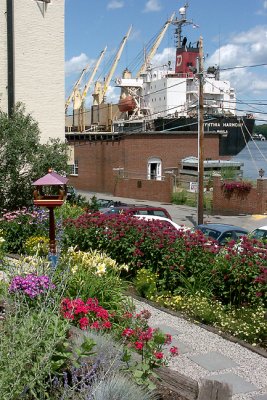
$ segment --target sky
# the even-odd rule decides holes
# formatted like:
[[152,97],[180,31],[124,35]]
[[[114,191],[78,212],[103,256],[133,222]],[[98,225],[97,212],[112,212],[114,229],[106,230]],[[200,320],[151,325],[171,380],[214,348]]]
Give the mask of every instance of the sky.
[[[107,46],[105,56],[95,78],[102,80],[108,73],[115,55],[123,38],[132,24],[132,31],[123,52],[107,93],[107,100],[114,103],[118,100],[119,90],[113,86],[116,78],[120,77],[126,67],[135,73],[141,65],[145,49],[157,35],[174,11],[179,16],[178,10],[186,3],[182,0],[65,0],[65,59],[66,97],[70,94],[72,87],[86,65],[91,64],[81,84],[82,89],[92,73],[92,69],[102,50]],[[229,80],[235,89],[238,102],[237,109],[246,112],[252,112],[256,115],[257,123],[267,123],[267,65],[260,64],[267,64],[267,0],[188,0],[187,18],[193,21],[195,26],[189,25],[183,29],[183,35],[187,37],[189,42],[195,43],[202,35],[205,60],[205,69],[216,64],[221,68],[221,79]],[[153,66],[162,65],[170,61],[174,63],[175,53],[174,27],[170,26],[152,62]],[[93,85],[87,96],[86,105],[91,105]]]

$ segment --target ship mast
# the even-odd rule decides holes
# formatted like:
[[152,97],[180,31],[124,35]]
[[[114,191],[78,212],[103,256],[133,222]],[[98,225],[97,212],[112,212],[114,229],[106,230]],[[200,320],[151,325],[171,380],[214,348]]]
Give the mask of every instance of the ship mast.
[[188,3],[187,2],[184,6],[179,9],[179,13],[181,17],[179,19],[177,18],[171,22],[172,24],[176,26],[175,32],[176,40],[176,48],[178,49],[182,48],[182,26],[187,25],[192,25],[196,26],[192,20],[188,20],[186,17],[186,12],[188,7]]

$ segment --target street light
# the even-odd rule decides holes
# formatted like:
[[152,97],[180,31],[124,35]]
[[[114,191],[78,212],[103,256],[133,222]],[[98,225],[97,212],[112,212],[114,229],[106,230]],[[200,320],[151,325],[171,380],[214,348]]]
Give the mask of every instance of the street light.
[[265,172],[261,167],[258,172],[261,179],[262,178],[263,178]]

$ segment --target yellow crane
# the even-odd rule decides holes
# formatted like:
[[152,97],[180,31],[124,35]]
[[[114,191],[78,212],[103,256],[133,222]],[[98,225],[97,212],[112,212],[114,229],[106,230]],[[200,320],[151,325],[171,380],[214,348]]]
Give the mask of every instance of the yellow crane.
[[78,115],[78,120],[79,130],[82,131],[85,129],[85,119],[84,112],[85,114],[85,109],[84,105],[86,96],[95,76],[98,69],[107,49],[107,45],[101,52],[100,55],[95,64],[93,71],[84,87],[83,91],[76,90],[76,92],[74,96],[74,110],[79,110]]
[[84,105],[83,104],[86,97],[88,91],[93,81],[97,71],[104,56],[107,49],[107,45],[101,52],[99,57],[96,63],[92,73],[84,87],[83,91],[82,91],[80,99],[81,103],[79,107],[76,108],[79,108]]
[[102,104],[105,100],[105,96],[111,80],[116,68],[121,56],[124,47],[132,29],[131,25],[127,33],[122,40],[117,53],[115,57],[110,70],[108,74],[105,79],[104,84],[99,81],[96,82],[95,85],[93,96],[93,105],[98,105]]
[[69,105],[71,101],[74,101],[74,98],[76,93],[79,88],[79,86],[82,80],[84,75],[88,69],[90,65],[91,64],[87,64],[85,68],[82,71],[80,76],[74,85],[72,90],[71,93],[67,99],[65,103],[65,113],[67,112],[68,108]]
[[145,71],[151,60],[155,54],[167,30],[169,26],[172,22],[174,18],[175,14],[176,13],[173,13],[169,20],[165,23],[162,29],[158,35],[155,41],[148,54],[146,55],[145,60],[145,61],[137,73],[136,78],[140,77]]

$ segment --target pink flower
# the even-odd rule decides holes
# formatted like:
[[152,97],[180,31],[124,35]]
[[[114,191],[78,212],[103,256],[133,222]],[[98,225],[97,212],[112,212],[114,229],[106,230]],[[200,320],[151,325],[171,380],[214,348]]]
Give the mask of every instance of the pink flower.
[[162,352],[155,352],[154,355],[157,359],[163,359],[164,355]]
[[179,352],[178,353],[178,348],[175,346],[174,346],[170,348],[170,352],[172,356],[178,356]]
[[140,340],[144,341],[148,341],[152,339],[153,334],[153,330],[150,326],[146,331],[140,333],[139,338]]
[[262,292],[256,292],[256,297],[261,297],[262,296]]
[[79,322],[80,327],[82,330],[86,330],[87,326],[88,328],[89,322],[89,321],[87,317],[84,317],[80,319]]
[[133,335],[134,334],[134,330],[130,328],[126,328],[122,333],[122,336],[129,337]]
[[90,327],[92,329],[100,329],[100,326],[98,321],[96,321],[92,323]]
[[172,342],[172,336],[170,334],[166,334],[165,337],[165,344],[168,345]]
[[109,329],[113,326],[112,325],[110,321],[105,321],[107,322],[104,322],[102,326],[104,327],[102,328],[105,328]]
[[63,317],[67,319],[72,320],[74,319],[74,316],[71,312],[67,311],[63,313]]
[[138,350],[142,350],[144,346],[145,345],[141,342],[137,341],[135,343],[135,348]]

